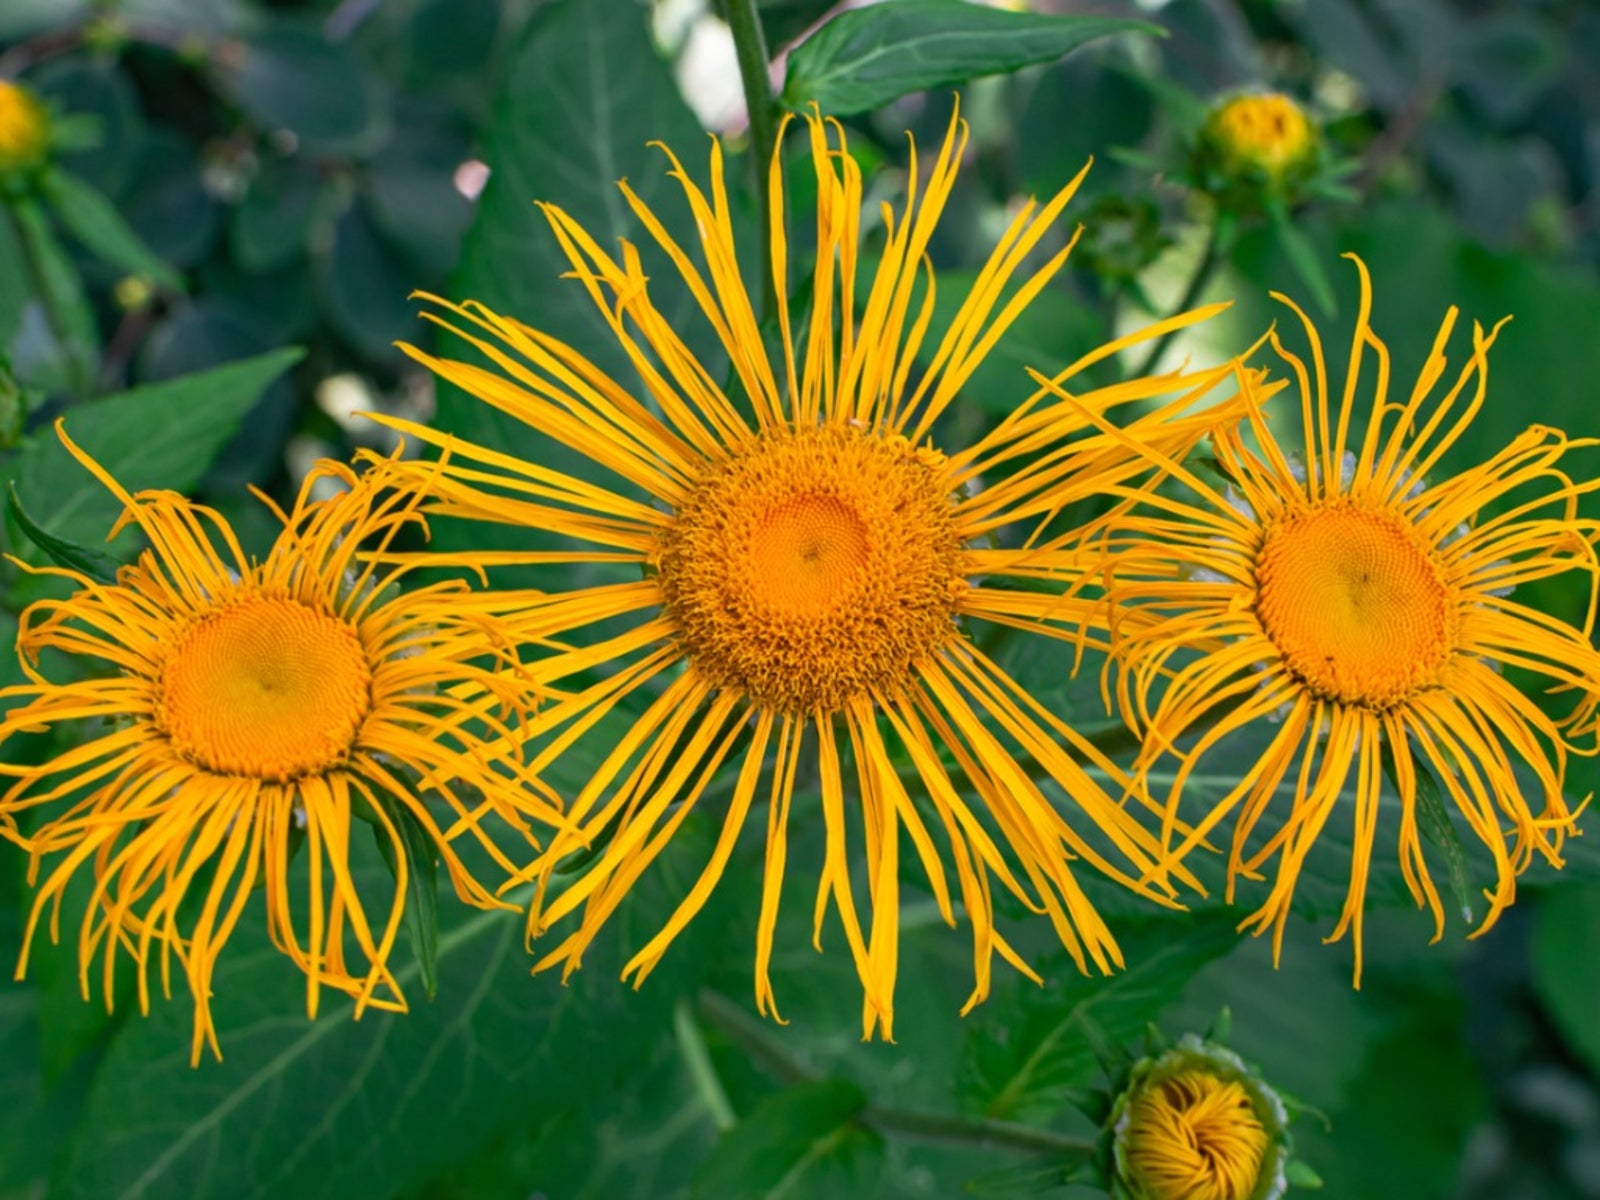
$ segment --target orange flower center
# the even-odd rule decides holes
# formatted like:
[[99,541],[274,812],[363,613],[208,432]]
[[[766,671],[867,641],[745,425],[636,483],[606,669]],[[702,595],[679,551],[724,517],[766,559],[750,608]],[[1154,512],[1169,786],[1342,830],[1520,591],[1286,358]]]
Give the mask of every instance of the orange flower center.
[[322,772],[345,759],[369,710],[371,674],[367,656],[352,626],[294,600],[254,597],[209,612],[185,631],[162,668],[157,722],[179,754],[204,770],[280,783]]
[[836,711],[852,696],[873,691],[898,691],[919,659],[955,635],[952,613],[965,586],[960,567],[960,543],[940,456],[897,438],[882,438],[840,425],[769,436],[712,468],[680,510],[671,529],[663,535],[657,558],[665,608],[678,627],[691,662],[715,685],[739,690],[780,711],[801,714]]
[[1199,1071],[1185,1071],[1147,1089],[1130,1102],[1124,1141],[1128,1165],[1141,1183],[1147,1200],[1248,1200],[1256,1191],[1269,1137],[1243,1084]]
[[1409,523],[1389,511],[1366,509],[1343,499],[1305,511],[1269,529],[1257,563],[1257,615],[1290,670],[1316,695],[1377,710],[1397,704],[1433,682],[1455,644],[1455,613],[1450,590],[1428,550]]

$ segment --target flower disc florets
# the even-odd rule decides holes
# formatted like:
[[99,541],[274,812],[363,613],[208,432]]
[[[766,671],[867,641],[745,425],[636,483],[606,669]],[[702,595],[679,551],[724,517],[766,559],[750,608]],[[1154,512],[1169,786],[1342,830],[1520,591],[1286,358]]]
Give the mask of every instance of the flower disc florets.
[[953,609],[965,586],[959,567],[960,542],[940,456],[898,437],[883,437],[843,424],[767,435],[708,470],[661,540],[657,561],[665,609],[675,621],[694,667],[719,687],[736,689],[781,712],[836,711],[846,699],[866,692],[898,692],[916,662],[954,636]]
[[351,624],[294,599],[253,596],[204,614],[179,637],[163,663],[155,725],[168,735],[176,752],[202,770],[284,783],[327,770],[345,760],[371,708],[372,673],[365,649]]
[[1268,527],[1256,564],[1257,611],[1264,630],[1282,656],[1286,669],[1313,694],[1379,711],[1408,699],[1433,682],[1456,644],[1456,600],[1440,566],[1412,523],[1389,511],[1340,497],[1299,513]]

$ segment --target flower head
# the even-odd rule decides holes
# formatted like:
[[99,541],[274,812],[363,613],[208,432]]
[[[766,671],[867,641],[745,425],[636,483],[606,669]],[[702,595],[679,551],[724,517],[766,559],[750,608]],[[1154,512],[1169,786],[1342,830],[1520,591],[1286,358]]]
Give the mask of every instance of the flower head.
[[[90,868],[96,880],[78,937],[84,991],[99,956],[109,1005],[122,952],[136,961],[141,1008],[146,1008],[152,954],[168,991],[174,959],[196,999],[193,1056],[217,1042],[209,1011],[213,967],[257,884],[263,885],[272,941],[306,974],[310,1012],[324,986],[350,993],[361,1007],[405,1008],[389,959],[401,921],[409,872],[433,867],[408,860],[408,847],[430,843],[464,901],[482,907],[501,903],[471,873],[451,843],[466,836],[509,873],[515,867],[497,842],[503,833],[533,841],[528,818],[559,819],[521,762],[513,724],[527,715],[532,693],[505,641],[452,584],[403,593],[392,585],[400,572],[363,559],[363,543],[376,538],[380,550],[417,517],[415,497],[386,487],[392,461],[360,476],[329,462],[312,474],[265,561],[250,562],[221,516],[166,491],[129,494],[61,432],[67,447],[121,499],[151,547],[109,584],[53,568],[77,588],[68,599],[37,602],[22,614],[17,647],[30,682],[1,691],[0,742],[19,733],[89,724],[86,740],[35,765],[0,763],[0,831],[32,852],[29,879],[37,890],[17,974],[45,914],[56,938],[65,888],[79,869]],[[386,908],[371,915],[352,874],[349,841],[364,819],[391,851],[396,880]],[[78,669],[57,681],[41,673],[44,651],[61,652]],[[292,884],[288,860],[302,839],[308,870]],[[310,499],[319,481],[343,486],[331,500]]]
[[1189,174],[1193,185],[1213,196],[1224,209],[1239,214],[1285,209],[1313,193],[1340,194],[1330,190],[1334,180],[1349,169],[1349,164],[1328,161],[1319,129],[1296,100],[1280,92],[1236,94],[1218,101],[1208,112],[1190,152]]
[[1116,1195],[1127,1200],[1276,1200],[1288,1189],[1286,1170],[1290,1155],[1289,1114],[1281,1098],[1232,1051],[1189,1033],[1172,1050],[1137,1062],[1111,1112]]
[[[1160,903],[1169,893],[1140,879],[1151,865],[1152,837],[1104,787],[1128,784],[1089,742],[1027,693],[965,631],[969,622],[1009,625],[1029,636],[1079,638],[1098,608],[1064,594],[1077,562],[1057,519],[1066,507],[1143,468],[1121,439],[1100,434],[1086,415],[1136,401],[1157,401],[1123,436],[1172,448],[1194,442],[1217,418],[1192,407],[1232,369],[1140,379],[1059,399],[1040,389],[975,445],[938,449],[937,427],[988,350],[1064,262],[1071,243],[1040,250],[1073,188],[1018,214],[938,345],[924,346],[935,290],[925,251],[954,180],[967,133],[959,117],[901,211],[885,210],[886,240],[875,274],[857,278],[863,181],[837,124],[811,117],[806,126],[817,187],[816,258],[807,313],[790,311],[781,160],[773,159],[773,260],[781,357],[770,359],[741,275],[716,142],[707,193],[668,155],[695,218],[704,271],[625,183],[622,194],[686,283],[730,360],[735,385],[725,390],[654,303],[637,248],[608,253],[564,210],[544,209],[574,268],[643,382],[645,400],[552,337],[468,302],[436,318],[472,341],[500,370],[410,352],[442,376],[583,455],[615,480],[607,486],[413,426],[402,426],[451,450],[430,487],[437,511],[562,535],[563,547],[506,554],[497,562],[622,564],[639,573],[622,581],[502,600],[519,636],[552,648],[530,666],[544,682],[577,681],[529,726],[546,741],[534,766],[559,754],[632,695],[638,708],[569,808],[573,824],[529,870],[541,878],[578,847],[595,848],[584,875],[532,907],[536,933],[576,913],[577,923],[537,965],[573,969],[607,917],[696,806],[725,806],[722,834],[697,885],[624,972],[641,980],[712,891],[757,800],[767,800],[764,891],[757,923],[756,1004],[775,1015],[769,965],[795,810],[820,815],[825,834],[814,921],[818,948],[832,908],[864,985],[863,1033],[891,1036],[902,852],[910,845],[945,920],[954,925],[959,903],[974,926],[975,1003],[987,993],[994,954],[1028,970],[994,924],[995,883],[1050,920],[1081,968],[1113,969],[1120,953],[1068,862],[1075,859]],[[1082,371],[1126,346],[1205,317],[1206,309],[1099,348],[1055,379],[1076,390]],[[1011,282],[1036,253],[1044,261],[1013,288]],[[870,922],[856,904],[864,880]]]
[[45,158],[50,142],[50,122],[45,107],[27,87],[0,78],[0,174],[27,170],[40,164]]
[[[1356,983],[1360,982],[1362,905],[1379,826],[1380,793],[1387,773],[1398,799],[1398,854],[1411,896],[1429,907],[1442,934],[1443,910],[1426,862],[1421,832],[1427,832],[1434,776],[1462,826],[1486,846],[1495,875],[1480,933],[1513,901],[1516,877],[1536,855],[1556,865],[1574,814],[1562,794],[1565,757],[1587,711],[1600,664],[1587,632],[1533,609],[1515,594],[1524,584],[1574,571],[1595,582],[1594,523],[1576,516],[1576,498],[1598,484],[1569,478],[1561,462],[1572,443],[1558,431],[1534,425],[1485,463],[1430,481],[1486,399],[1489,350],[1498,331],[1473,327],[1471,357],[1452,375],[1444,353],[1457,316],[1448,313],[1416,383],[1403,399],[1390,399],[1390,355],[1369,324],[1372,286],[1360,260],[1361,299],[1347,376],[1334,402],[1320,340],[1309,319],[1286,298],[1310,338],[1310,363],[1269,339],[1301,393],[1302,448],[1285,449],[1256,403],[1245,421],[1214,436],[1223,487],[1169,461],[1186,496],[1147,490],[1108,520],[1104,542],[1122,709],[1146,736],[1141,769],[1174,758],[1164,843],[1176,860],[1233,817],[1228,886],[1278,860],[1270,895],[1245,925],[1281,938],[1300,867],[1329,822],[1347,823],[1355,845],[1344,909],[1333,937],[1354,933]],[[1173,834],[1192,772],[1236,735],[1252,733],[1267,741],[1235,785],[1195,818],[1188,834]],[[1581,694],[1566,716],[1552,716],[1530,701],[1501,670],[1510,667]]]

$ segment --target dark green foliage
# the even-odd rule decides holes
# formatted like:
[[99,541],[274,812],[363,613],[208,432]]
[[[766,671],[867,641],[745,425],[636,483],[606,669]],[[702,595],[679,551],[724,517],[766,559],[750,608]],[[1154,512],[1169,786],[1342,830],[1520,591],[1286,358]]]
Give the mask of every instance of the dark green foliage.
[[790,55],[782,102],[798,112],[815,103],[824,112],[846,115],[878,108],[907,93],[956,84],[980,76],[1014,71],[1027,65],[1055,60],[1090,42],[1117,33],[1155,33],[1156,27],[1137,21],[1078,16],[1062,17],[1001,10],[954,0],[891,0],[838,15]]
[[[677,1200],[771,1197],[1093,1196],[1104,1057],[1136,1050],[1148,1024],[1198,1033],[1227,1005],[1238,1051],[1315,1112],[1295,1125],[1296,1146],[1335,1200],[1553,1200],[1600,1194],[1600,838],[1587,811],[1561,871],[1536,861],[1500,925],[1468,943],[1488,865],[1430,787],[1419,808],[1448,915],[1441,943],[1408,894],[1395,852],[1399,806],[1386,794],[1367,889],[1363,989],[1352,990],[1350,943],[1322,946],[1346,900],[1352,816],[1337,808],[1300,873],[1282,950],[1235,932],[1273,883],[1241,878],[1230,906],[1220,854],[1194,862],[1210,893],[1169,914],[1073,864],[1128,960],[1113,976],[1079,976],[1040,915],[997,894],[1000,927],[1046,980],[1040,987],[997,963],[992,997],[963,1020],[972,974],[969,927],[945,928],[906,849],[895,1044],[859,1043],[861,985],[836,923],[810,947],[820,800],[802,772],[772,974],[787,1026],[755,1017],[749,979],[763,850],[759,807],[714,899],[637,993],[616,978],[706,861],[719,791],[568,981],[530,974],[522,914],[466,909],[398,808],[412,874],[396,968],[412,1011],[362,1015],[335,992],[307,1019],[304,979],[269,942],[259,895],[218,963],[214,1002],[224,1061],[188,1066],[191,1009],[181,968],[145,1017],[125,968],[108,1015],[97,972],[84,999],[75,945],[92,869],[69,890],[58,948],[41,929],[23,982],[0,983],[0,1199]],[[420,319],[413,290],[477,301],[564,340],[636,392],[636,371],[559,248],[537,201],[569,210],[607,252],[638,244],[654,302],[718,382],[729,377],[724,348],[615,185],[622,177],[686,247],[696,230],[659,140],[704,184],[707,138],[679,80],[693,71],[679,7],[620,0],[114,0],[0,0],[0,72],[42,95],[58,125],[50,164],[0,185],[0,484],[5,490],[0,628],[8,652],[25,606],[66,586],[24,568],[58,564],[106,577],[142,548],[136,533],[105,543],[123,507],[56,439],[55,419],[129,490],[169,487],[220,509],[258,552],[278,529],[247,484],[286,504],[316,454],[343,458],[379,436],[320,390],[331,377],[359,379],[360,405],[417,416],[501,451],[600,478],[579,454],[422,372],[393,343],[472,359],[471,347]],[[917,370],[925,369],[1000,232],[1029,196],[1045,201],[1095,159],[1081,192],[1030,267],[1087,224],[1071,262],[997,343],[935,432],[941,446],[979,439],[1032,392],[1026,368],[1051,373],[1192,294],[1235,307],[1177,348],[1199,363],[1241,351],[1274,322],[1287,343],[1304,348],[1296,318],[1267,293],[1289,293],[1320,321],[1331,379],[1342,380],[1357,292],[1342,251],[1361,254],[1375,277],[1374,326],[1393,351],[1392,398],[1404,398],[1449,306],[1462,311],[1451,362],[1467,356],[1471,324],[1513,315],[1491,354],[1489,401],[1441,469],[1483,460],[1534,421],[1593,438],[1600,363],[1600,18],[1584,0],[1501,7],[1468,0],[1112,3],[1067,16],[940,0],[900,0],[838,12],[817,0],[759,3],[771,50],[790,49],[774,104],[843,118],[868,187],[862,282],[882,247],[876,204],[907,185],[910,127],[924,171],[957,89],[973,135],[960,180],[928,252],[939,284]],[[1270,206],[1238,212],[1192,177],[1194,134],[1215,96],[1265,86],[1290,92],[1323,124],[1327,173]],[[980,627],[969,632],[1042,703],[1126,764],[1135,741],[1103,703],[1095,654],[1073,678],[1073,647]],[[749,136],[733,130],[724,162],[748,288],[759,298],[761,220]],[[817,201],[790,124],[789,283],[803,315]],[[31,903],[26,850],[0,840],[0,976],[9,976]],[[543,532],[435,519],[431,544],[446,549],[544,546]],[[627,719],[625,703],[545,776],[571,797]],[[1236,785],[1260,744],[1243,738],[1188,782],[1189,803],[1214,802]],[[1525,584],[1516,602],[1582,623],[1589,594],[1577,577]],[[358,824],[363,884],[386,899],[391,869]],[[611,578],[604,566],[513,581],[555,589]],[[58,749],[22,732],[0,746],[7,765]],[[1595,760],[1573,761],[1569,801],[1600,788]],[[1095,366],[1092,382],[1111,383],[1138,367],[1141,349]],[[1289,792],[1273,797],[1257,836],[1269,839],[1291,809]],[[1592,447],[1572,458],[1578,478],[1600,470]],[[9,652],[0,682],[24,679]]]

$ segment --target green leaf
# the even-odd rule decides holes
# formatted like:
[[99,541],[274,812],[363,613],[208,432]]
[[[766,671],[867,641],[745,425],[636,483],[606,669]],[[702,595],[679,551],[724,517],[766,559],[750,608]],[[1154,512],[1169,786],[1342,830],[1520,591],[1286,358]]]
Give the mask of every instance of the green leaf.
[[[1444,857],[1449,883],[1463,921],[1470,925],[1474,919],[1474,890],[1470,881],[1468,853],[1456,824],[1451,818],[1439,784],[1428,764],[1413,756],[1416,812],[1419,827],[1425,840]],[[1392,749],[1386,741],[1383,747],[1383,771],[1398,795],[1399,786],[1394,773]]]
[[165,260],[177,265],[198,268],[216,262],[211,254],[222,219],[223,206],[207,190],[204,181],[210,170],[199,146],[169,127],[156,127],[145,140],[137,162],[137,182],[119,202],[123,217],[144,243]]
[[718,1126],[670,1041],[658,1044],[653,1062],[642,1061],[629,1072],[629,1085],[591,1096],[553,1121],[541,1122],[525,1133],[507,1138],[485,1153],[475,1154],[446,1176],[429,1181],[427,1200],[475,1200],[480,1197],[546,1197],[562,1200],[660,1200],[685,1197],[691,1177],[716,1141]]
[[[50,1193],[57,1200],[184,1200],[199,1196],[333,1200],[410,1194],[444,1168],[473,1160],[506,1131],[553,1120],[574,1103],[630,1083],[652,1040],[668,1027],[675,998],[707,967],[719,930],[697,922],[639,992],[619,983],[617,975],[640,922],[650,929],[682,897],[692,878],[673,864],[697,865],[710,847],[706,827],[693,822],[681,829],[663,864],[641,882],[566,986],[556,973],[530,975],[522,914],[449,904],[441,922],[439,999],[400,1014],[369,1010],[356,1022],[348,999],[324,992],[320,1016],[306,1020],[303,976],[269,943],[259,890],[218,964],[212,1001],[225,1059],[188,1066],[190,1002],[154,1000],[149,1018],[130,1020],[117,1034],[96,1077],[74,1145]],[[372,850],[356,881],[381,895],[389,885]],[[413,961],[394,970],[401,987],[414,994],[421,968]]]
[[881,1165],[882,1140],[856,1122],[866,1103],[865,1095],[849,1081],[834,1079],[794,1086],[764,1099],[750,1114],[722,1136],[696,1175],[689,1193],[693,1200],[797,1200],[801,1198],[875,1195],[874,1183]]
[[[653,302],[716,378],[723,368],[717,344],[670,263],[656,253],[615,185],[625,177],[682,245],[694,245],[695,228],[676,184],[666,177],[667,161],[649,142],[657,139],[680,150],[691,174],[699,175],[706,138],[651,39],[646,12],[630,0],[557,0],[537,10],[509,64],[484,158],[494,167],[465,241],[450,296],[474,299],[580,348],[591,361],[628,387],[638,378],[622,348],[580,283],[564,276],[572,269],[535,201],[554,202],[580,218],[598,245],[613,248],[623,236],[641,243]],[[555,469],[595,476],[588,461],[473,396],[441,384],[435,424],[441,429]],[[445,548],[529,547],[528,531],[441,520],[433,527],[434,545]],[[482,359],[457,339],[441,337],[443,354]]]
[[[1330,1113],[1331,1134],[1315,1121],[1301,1121],[1294,1129],[1295,1150],[1325,1179],[1329,1197],[1403,1197],[1407,1200],[1457,1200],[1463,1193],[1457,1182],[1475,1131],[1482,1129],[1493,1110],[1487,1102],[1483,1067],[1462,1049],[1470,1043],[1469,1028],[1461,1014],[1463,986],[1454,979],[1438,991],[1426,990],[1395,998],[1400,1020],[1392,1032],[1370,1044],[1363,1059],[1356,1046],[1343,1051],[1361,1066],[1340,1106]],[[1272,1058],[1262,1063],[1270,1083],[1281,1060],[1295,1055],[1295,1041],[1276,1042]],[[1316,1019],[1316,1008],[1300,1009],[1299,1022]]]
[[258,16],[246,0],[119,0],[116,14],[135,28],[180,29],[191,35],[222,36],[247,28]]
[[83,574],[100,582],[110,582],[115,576],[115,561],[107,554],[52,535],[29,516],[22,504],[13,480],[8,485],[7,518],[57,565]]
[[965,1193],[978,1196],[1012,1196],[1057,1193],[1060,1188],[1086,1179],[1091,1163],[1092,1151],[1085,1150],[1077,1153],[1052,1155],[1047,1161],[1030,1161],[989,1172],[966,1182],[962,1188]]
[[4,6],[0,6],[0,38],[9,42],[19,40],[26,36],[54,29],[71,27],[87,17],[93,9],[89,0],[9,0]]
[[1600,996],[1600,886],[1586,884],[1551,888],[1539,897],[1532,941],[1532,977],[1535,990],[1567,1042],[1595,1072],[1600,1073],[1600,1024],[1595,1021],[1596,996]]
[[[1337,256],[1345,250],[1360,255],[1371,269],[1374,291],[1371,325],[1392,354],[1391,400],[1408,395],[1450,305],[1459,306],[1461,318],[1446,352],[1453,372],[1471,355],[1471,321],[1488,326],[1512,314],[1491,351],[1488,399],[1434,475],[1437,480],[1458,464],[1478,464],[1525,430],[1532,416],[1520,398],[1538,397],[1537,420],[1576,432],[1591,432],[1594,420],[1593,379],[1600,377],[1600,339],[1573,336],[1573,314],[1600,311],[1600,285],[1593,271],[1575,262],[1543,260],[1523,253],[1493,249],[1462,233],[1459,223],[1418,201],[1368,202],[1352,213],[1301,213],[1296,224],[1312,241],[1333,279],[1342,313],[1355,312],[1357,271]],[[1269,229],[1245,235],[1234,264],[1245,272],[1249,286],[1234,288],[1242,327],[1262,329],[1275,319],[1283,336],[1291,336],[1294,322],[1283,322],[1285,310],[1265,296],[1269,287],[1305,300],[1296,270]],[[1343,381],[1351,339],[1347,320],[1321,326],[1330,379]],[[1370,396],[1374,378],[1368,357],[1362,395]]]
[[414,272],[377,232],[362,203],[351,204],[336,222],[329,251],[317,260],[315,277],[322,308],[330,324],[364,354],[379,360],[397,358],[396,340],[417,340],[423,332],[408,295],[415,282]]
[[[40,1027],[45,999],[33,984],[8,981],[0,994],[0,1200],[28,1200],[48,1194],[47,1183],[53,1159],[62,1151],[73,1127],[85,1093],[86,1068],[51,1081],[42,1060]],[[15,938],[8,938],[7,944],[16,945]]]
[[328,153],[360,151],[375,134],[381,117],[376,87],[347,45],[331,43],[310,29],[288,21],[264,25],[238,44],[236,57],[225,59],[220,83],[265,130],[291,130],[305,147]]
[[1232,920],[1225,916],[1189,917],[1173,914],[1122,939],[1127,968],[1110,977],[1087,977],[1067,968],[1044,989],[1018,983],[1006,999],[993,1001],[995,1015],[974,1016],[964,1048],[957,1089],[966,1109],[992,1119],[1036,1123],[1049,1119],[1070,1101],[1073,1090],[1098,1078],[1100,1070],[1093,1047],[1096,1037],[1123,1047],[1131,1043],[1201,968],[1237,942]]
[[[23,318],[24,312],[31,298],[31,291],[28,280],[28,263],[15,221],[0,219],[0,349],[9,346]],[[9,362],[7,368],[8,375],[11,369]]]
[[[485,156],[494,169],[466,238],[452,295],[473,298],[582,348],[587,357],[619,379],[632,378],[629,360],[581,284],[564,277],[572,268],[535,201],[554,202],[580,218],[598,245],[614,248],[619,238],[639,239],[642,232],[616,185],[624,177],[683,244],[694,242],[694,228],[676,184],[666,177],[667,160],[650,143],[656,139],[682,152],[692,174],[705,144],[705,133],[682,99],[668,67],[655,50],[643,10],[627,0],[557,0],[538,11],[512,61]],[[440,425],[463,435],[495,430],[489,406],[449,388],[440,396]],[[663,296],[663,286],[676,280],[651,274],[651,296],[669,319],[687,316],[693,302],[680,285]],[[512,422],[510,449],[528,440],[527,427]]]
[[1029,64],[1052,61],[1092,41],[1121,32],[1157,33],[1160,28],[1137,20],[1012,12],[957,0],[887,0],[883,3],[842,12],[790,54],[781,103],[797,112],[814,103],[825,113],[845,115],[871,110],[907,93],[954,84],[985,75],[1014,71]]
[[36,202],[30,199],[12,199],[9,208],[26,257],[30,274],[51,331],[66,362],[74,390],[87,391],[99,354],[99,337],[94,314],[85,295],[78,273],[51,229],[48,221]]
[[[424,993],[429,1001],[435,1000],[438,988],[438,920],[437,847],[414,814],[392,796],[381,792],[376,794],[376,801],[400,835],[408,870],[408,887],[404,912],[406,929],[420,973]],[[374,837],[391,876],[399,876],[395,848],[379,823],[373,822]]]
[[1331,317],[1337,315],[1338,307],[1333,286],[1323,265],[1321,253],[1316,246],[1294,222],[1293,216],[1276,210],[1272,215],[1271,227],[1284,254],[1306,287],[1322,316]]
[[48,175],[47,192],[57,217],[73,236],[98,258],[127,273],[144,276],[175,292],[184,292],[183,278],[168,264],[155,255],[129,226],[109,200],[95,188],[67,172],[57,170]]
[[[71,438],[130,491],[158,487],[182,491],[190,488],[270,383],[302,357],[300,348],[285,348],[251,359],[95,400],[71,410],[64,421]],[[122,510],[122,504],[72,458],[51,429],[26,438],[3,471],[32,512],[44,514],[44,530],[55,538],[81,545],[101,543]]]
[[430,83],[442,77],[478,74],[491,57],[502,16],[501,6],[494,0],[422,0],[411,13],[405,31],[405,44],[413,69],[422,81]]
[[241,265],[252,272],[272,270],[307,254],[323,188],[322,176],[297,160],[266,159],[236,209],[230,227],[230,244]]

